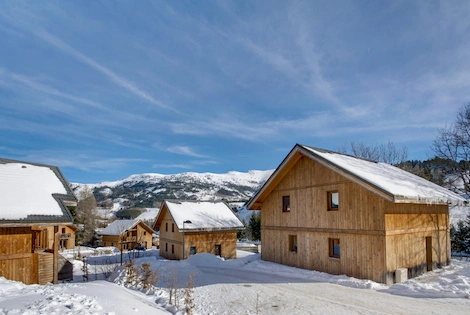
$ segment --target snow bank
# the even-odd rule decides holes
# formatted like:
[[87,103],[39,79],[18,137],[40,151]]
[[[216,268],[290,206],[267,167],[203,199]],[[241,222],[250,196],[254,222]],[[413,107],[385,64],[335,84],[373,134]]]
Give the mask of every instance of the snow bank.
[[392,294],[412,297],[425,298],[465,298],[470,299],[470,264],[468,261],[452,260],[452,264],[442,269],[439,269],[416,278],[411,279],[405,282],[393,285],[382,291]]

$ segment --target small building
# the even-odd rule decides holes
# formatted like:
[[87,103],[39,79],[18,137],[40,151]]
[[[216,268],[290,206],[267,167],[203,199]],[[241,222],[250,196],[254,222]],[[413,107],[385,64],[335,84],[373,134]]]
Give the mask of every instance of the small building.
[[114,221],[98,233],[102,238],[103,246],[112,246],[122,250],[131,250],[137,247],[142,247],[146,249],[152,249],[152,236],[154,232],[148,225],[139,220],[117,220]]
[[[4,159],[0,159],[0,276],[27,284],[44,284],[50,282],[57,283],[61,273],[60,266],[69,265],[60,258],[59,252],[60,244],[73,244],[74,237],[73,218],[68,208],[76,206],[77,202],[67,182],[58,168],[54,166]],[[67,233],[63,233],[65,227]]]
[[395,276],[404,272],[406,277],[413,277],[450,262],[449,212],[448,204],[466,202],[463,198],[446,189],[391,165],[358,158],[325,150],[297,144],[290,152],[262,187],[248,202],[247,208],[251,210],[261,210],[261,225],[262,259],[291,266],[339,275],[344,274],[350,276],[389,284],[395,282]]
[[162,203],[160,211],[156,219],[153,227],[160,230],[160,256],[169,259],[183,259],[198,253],[209,253],[220,256],[224,258],[236,258],[236,251],[237,231],[245,228],[244,225],[224,202],[218,201],[185,201],[167,200]]

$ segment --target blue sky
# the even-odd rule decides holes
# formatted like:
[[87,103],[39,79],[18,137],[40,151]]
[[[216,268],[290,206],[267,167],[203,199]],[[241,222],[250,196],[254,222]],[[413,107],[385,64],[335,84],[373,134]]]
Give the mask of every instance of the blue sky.
[[135,173],[224,172],[276,168],[296,142],[336,150],[352,141],[375,145],[393,141],[397,147],[407,146],[410,159],[426,159],[432,157],[431,145],[438,130],[453,122],[459,109],[470,100],[470,1],[116,1],[0,1],[0,157],[58,165],[70,182],[92,183],[123,178]]

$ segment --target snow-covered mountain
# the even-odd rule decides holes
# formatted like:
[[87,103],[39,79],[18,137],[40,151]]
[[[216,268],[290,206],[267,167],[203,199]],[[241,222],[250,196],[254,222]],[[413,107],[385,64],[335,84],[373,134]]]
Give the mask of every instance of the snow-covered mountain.
[[158,207],[160,202],[165,199],[213,200],[224,199],[232,203],[244,204],[253,194],[268,178],[272,174],[273,170],[262,171],[254,170],[243,173],[234,171],[225,174],[203,173],[195,173],[191,172],[168,175],[149,173],[132,175],[122,180],[95,184],[85,184],[71,183],[72,188],[78,198],[81,191],[87,187],[91,189],[100,207],[116,209],[138,207]]

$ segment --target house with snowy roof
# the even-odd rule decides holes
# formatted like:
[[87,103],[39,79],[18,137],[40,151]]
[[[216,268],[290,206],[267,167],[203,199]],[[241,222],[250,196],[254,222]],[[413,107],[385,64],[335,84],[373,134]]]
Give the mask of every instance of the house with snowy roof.
[[461,203],[466,201],[453,192],[405,171],[393,166],[304,145],[296,144],[266,182],[247,204],[249,210],[261,210],[262,259],[291,266],[339,275],[344,274],[350,276],[389,284],[409,277],[413,277],[450,262],[449,203]]
[[114,221],[98,233],[102,238],[103,246],[112,246],[122,250],[129,250],[138,247],[142,247],[149,250],[152,246],[152,235],[154,231],[146,224],[142,220],[118,220]]
[[71,265],[65,263],[59,254],[60,245],[66,246],[74,240],[73,218],[68,208],[76,206],[77,202],[67,182],[58,168],[54,166],[11,160],[0,158],[0,276],[29,284],[44,284],[50,282],[57,283],[61,278],[62,267]]
[[154,227],[160,230],[160,256],[170,259],[184,259],[192,255],[199,253],[211,253],[228,259],[232,258],[236,258],[236,251],[237,231],[245,228],[244,225],[235,215],[225,202],[219,201],[188,201],[166,200],[161,204],[161,209],[155,220]]

